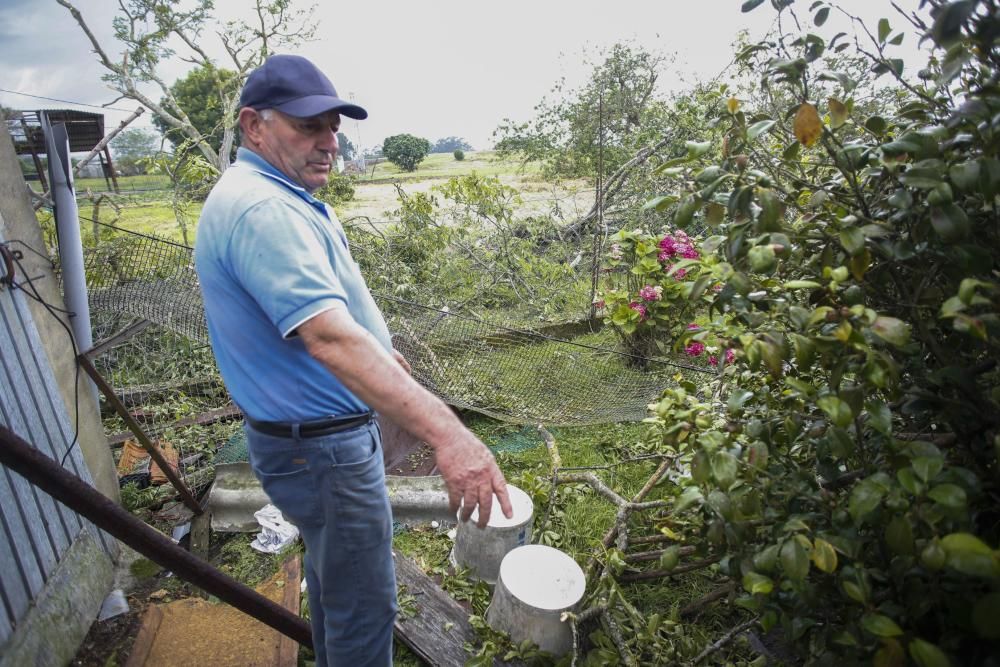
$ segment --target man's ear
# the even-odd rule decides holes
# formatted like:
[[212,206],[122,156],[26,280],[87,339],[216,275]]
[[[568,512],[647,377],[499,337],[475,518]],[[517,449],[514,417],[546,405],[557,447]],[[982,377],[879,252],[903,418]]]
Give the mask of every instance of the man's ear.
[[264,121],[256,110],[249,107],[244,107],[239,110],[238,121],[242,136],[248,140],[251,144],[259,144],[261,136],[261,126]]

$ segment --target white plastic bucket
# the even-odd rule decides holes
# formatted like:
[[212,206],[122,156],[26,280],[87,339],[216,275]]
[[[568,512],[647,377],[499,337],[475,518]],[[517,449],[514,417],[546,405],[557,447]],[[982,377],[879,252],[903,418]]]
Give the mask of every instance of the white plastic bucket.
[[560,620],[563,612],[574,611],[585,593],[586,582],[584,572],[571,557],[558,549],[542,545],[527,545],[515,549],[508,553],[501,563],[498,580],[485,620],[495,630],[507,633],[516,644],[528,639],[543,650],[558,656],[565,655],[572,647],[572,631],[570,622]]
[[507,488],[514,515],[509,519],[503,515],[499,502],[495,495],[487,527],[480,528],[475,524],[478,519],[478,508],[473,512],[470,520],[466,522],[458,521],[451,563],[458,567],[468,568],[473,576],[491,584],[495,584],[503,558],[511,550],[530,542],[533,516],[533,504],[529,496],[519,488],[509,484]]

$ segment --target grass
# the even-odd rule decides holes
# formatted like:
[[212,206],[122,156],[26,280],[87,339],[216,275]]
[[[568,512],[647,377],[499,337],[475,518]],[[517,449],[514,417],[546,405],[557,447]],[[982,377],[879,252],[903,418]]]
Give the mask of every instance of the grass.
[[404,171],[388,161],[379,162],[373,169],[369,167],[365,176],[359,179],[359,183],[384,182],[405,182],[429,179],[444,179],[473,172],[488,176],[536,176],[540,174],[540,164],[532,163],[523,166],[517,161],[499,158],[494,151],[467,152],[464,160],[456,161],[451,153],[430,154],[420,163],[415,171],[411,172]]

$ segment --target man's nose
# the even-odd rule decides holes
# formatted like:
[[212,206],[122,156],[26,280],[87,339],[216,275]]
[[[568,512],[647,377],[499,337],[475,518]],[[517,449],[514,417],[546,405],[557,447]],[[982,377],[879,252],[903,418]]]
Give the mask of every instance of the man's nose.
[[323,132],[320,141],[319,147],[331,153],[335,158],[339,150],[339,143],[337,137],[337,130],[331,126]]

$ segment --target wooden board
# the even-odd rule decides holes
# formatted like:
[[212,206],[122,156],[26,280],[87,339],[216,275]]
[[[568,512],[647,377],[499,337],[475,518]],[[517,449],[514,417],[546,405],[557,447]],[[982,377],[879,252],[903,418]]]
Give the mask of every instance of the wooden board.
[[[283,590],[282,606],[296,615],[300,615],[301,596],[302,559],[297,555],[293,558],[285,561],[283,568],[285,584]],[[282,634],[279,639],[275,663],[277,667],[296,667],[298,663],[299,644],[294,640]]]
[[[471,656],[464,651],[463,644],[469,642],[474,645],[478,643],[478,639],[468,620],[469,613],[443,590],[410,559],[399,553],[395,553],[397,585],[408,594],[415,598],[416,612],[412,617],[406,619],[404,613],[398,614],[394,626],[395,636],[420,658],[432,667],[463,667]],[[509,663],[496,660],[494,665],[523,665],[523,663]]]
[[462,649],[465,642],[474,642],[476,638],[468,619],[468,612],[438,586],[410,559],[397,552],[395,558],[397,585],[416,600],[417,613],[408,619],[402,611],[397,617],[394,628],[396,637],[430,666],[462,667],[470,656]]

